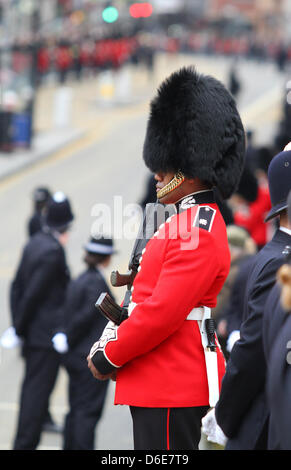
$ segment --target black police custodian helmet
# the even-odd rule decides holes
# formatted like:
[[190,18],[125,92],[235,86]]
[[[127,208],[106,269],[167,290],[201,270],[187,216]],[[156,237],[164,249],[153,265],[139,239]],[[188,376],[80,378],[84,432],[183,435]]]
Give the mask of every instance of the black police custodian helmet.
[[193,67],[180,69],[162,83],[156,96],[151,103],[151,108],[143,150],[143,156],[145,163],[152,172],[164,172],[181,170],[186,177],[192,178],[196,177],[212,186],[216,186],[224,198],[229,198],[238,185],[244,164],[245,148],[245,138],[244,129],[234,99],[222,83],[212,77],[198,74]]
[[287,199],[289,193],[291,189],[291,150],[281,152],[272,159],[268,169],[268,181],[271,200],[272,204],[272,208],[266,217],[265,222],[270,220],[279,215],[281,211],[287,209],[288,205]]
[[96,238],[92,237],[87,243],[84,247],[87,252],[91,254],[106,255],[111,255],[115,253],[114,244],[112,238],[108,238],[101,236],[103,237]]
[[74,216],[72,212],[70,203],[67,197],[61,192],[56,192],[53,196],[49,204],[46,219],[46,225],[51,229],[58,231],[62,231],[68,228],[68,227],[73,220]]

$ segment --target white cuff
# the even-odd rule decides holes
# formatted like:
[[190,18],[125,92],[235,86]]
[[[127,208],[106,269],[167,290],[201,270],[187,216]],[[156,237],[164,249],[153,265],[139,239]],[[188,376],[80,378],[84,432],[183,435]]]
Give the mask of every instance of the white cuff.
[[240,331],[238,330],[234,330],[229,336],[227,340],[227,343],[226,348],[228,352],[232,352],[231,351],[236,341],[240,339]]

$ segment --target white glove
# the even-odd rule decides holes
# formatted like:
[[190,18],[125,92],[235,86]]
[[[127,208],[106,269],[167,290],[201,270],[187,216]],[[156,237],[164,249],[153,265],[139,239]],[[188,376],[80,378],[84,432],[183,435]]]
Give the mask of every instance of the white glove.
[[227,340],[226,348],[229,353],[230,353],[236,341],[240,339],[240,331],[238,330],[234,330],[229,336]]
[[22,340],[16,335],[15,328],[11,326],[2,334],[0,341],[1,346],[7,349],[11,349],[22,344]]
[[290,151],[291,149],[291,142],[290,142],[285,146],[284,151]]
[[67,340],[67,336],[63,333],[59,332],[61,333],[57,333],[53,336],[52,341],[54,349],[59,353],[63,354],[67,352],[68,352],[69,348]]
[[227,441],[227,437],[224,434],[221,428],[218,426],[215,415],[215,410],[213,407],[206,415],[202,420],[202,432],[207,436],[207,440],[218,444],[224,447]]

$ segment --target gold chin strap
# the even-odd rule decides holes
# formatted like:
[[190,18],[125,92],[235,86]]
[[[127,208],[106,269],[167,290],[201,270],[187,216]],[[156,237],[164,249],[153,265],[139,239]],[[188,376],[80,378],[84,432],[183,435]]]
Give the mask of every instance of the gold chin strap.
[[160,190],[157,193],[157,198],[160,199],[162,198],[181,185],[185,179],[185,177],[181,171],[178,171],[171,181]]

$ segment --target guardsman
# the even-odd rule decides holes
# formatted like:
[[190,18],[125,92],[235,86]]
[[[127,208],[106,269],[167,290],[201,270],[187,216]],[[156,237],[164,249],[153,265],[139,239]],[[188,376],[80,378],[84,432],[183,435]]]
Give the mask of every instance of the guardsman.
[[143,154],[144,162],[154,174],[157,182],[157,197],[162,204],[175,204],[177,211],[166,223],[162,224],[147,244],[139,265],[139,270],[133,283],[131,301],[128,308],[129,317],[118,327],[112,323],[108,324],[100,340],[94,344],[88,357],[88,364],[95,378],[103,379],[113,374],[117,375],[115,403],[129,405],[133,421],[134,449],[199,449],[201,419],[211,403],[215,402],[224,370],[224,358],[212,331],[208,330],[212,345],[205,343],[206,333],[205,325],[211,325],[210,311],[216,304],[216,299],[229,272],[230,258],[225,224],[214,198],[213,189],[216,185],[225,198],[229,197],[237,186],[243,165],[245,144],[244,131],[234,100],[224,86],[214,78],[198,74],[193,67],[182,69],[172,74],[161,86],[156,97],[152,102]]
[[24,249],[21,260],[11,287],[10,301],[13,323],[16,333],[23,341],[23,353],[25,360],[25,370],[24,379],[22,384],[17,431],[14,444],[14,450],[31,450],[36,448],[39,442],[43,425],[47,412],[49,398],[56,380],[60,364],[60,356],[55,349],[55,333],[61,329],[66,291],[70,277],[66,261],[64,247],[68,239],[68,230],[74,218],[69,201],[63,193],[58,192],[53,197],[49,205],[46,220],[46,227],[31,238]]
[[270,415],[269,408],[266,398],[266,380],[267,366],[264,353],[262,333],[263,327],[263,316],[269,294],[276,281],[277,272],[285,260],[285,248],[290,242],[290,231],[287,227],[288,220],[287,211],[287,202],[288,194],[291,188],[291,151],[284,151],[273,157],[268,170],[268,181],[272,204],[272,207],[267,216],[266,221],[279,217],[279,226],[272,239],[256,256],[254,263],[248,278],[245,301],[244,320],[240,330],[240,338],[235,344],[231,352],[223,381],[220,398],[211,417],[216,419],[218,425],[228,439],[226,446],[226,450],[265,450],[268,446],[269,417]]
[[85,246],[85,254],[84,261],[87,269],[69,284],[64,312],[64,330],[66,334],[69,350],[64,356],[63,362],[69,375],[69,404],[70,408],[65,421],[64,442],[63,450],[94,450],[95,430],[102,413],[109,381],[96,381],[88,369],[86,359],[88,352],[95,338],[101,335],[107,321],[103,316],[99,315],[95,307],[96,297],[103,292],[107,292],[113,297],[105,278],[104,270],[110,263],[112,256],[115,252],[112,239],[102,237],[91,239]]

